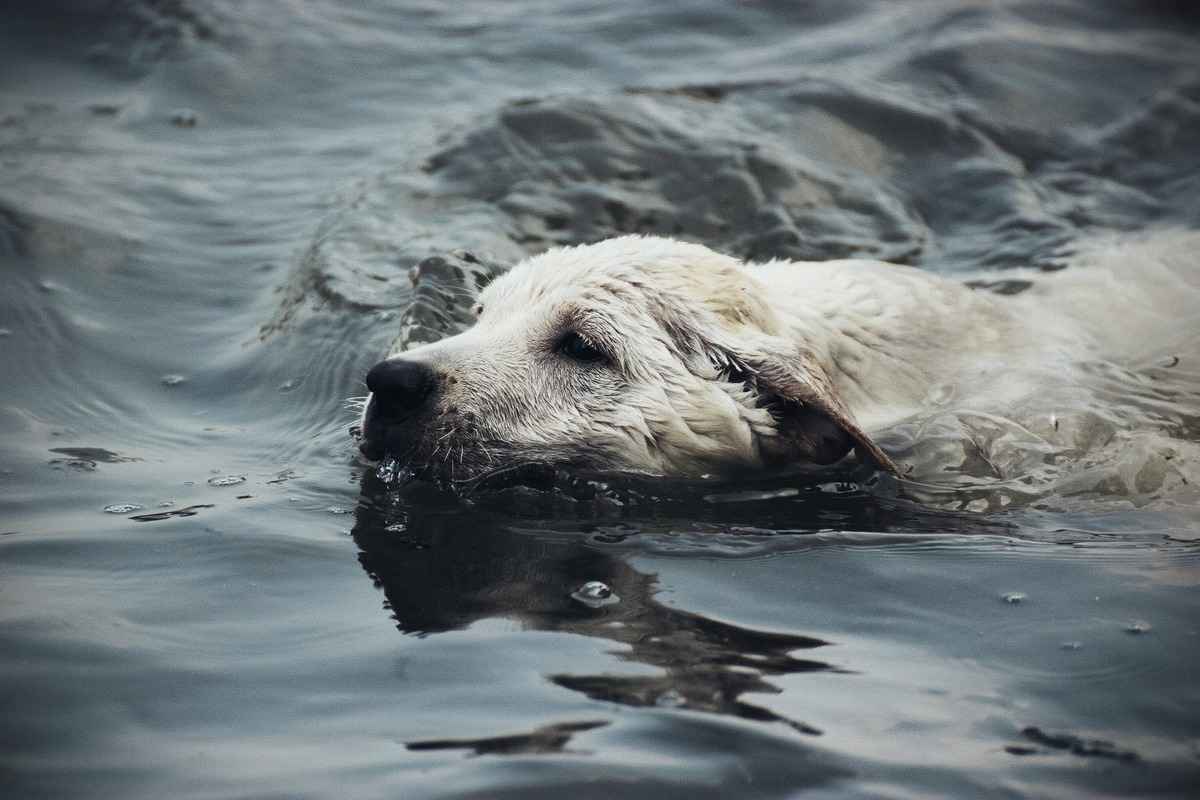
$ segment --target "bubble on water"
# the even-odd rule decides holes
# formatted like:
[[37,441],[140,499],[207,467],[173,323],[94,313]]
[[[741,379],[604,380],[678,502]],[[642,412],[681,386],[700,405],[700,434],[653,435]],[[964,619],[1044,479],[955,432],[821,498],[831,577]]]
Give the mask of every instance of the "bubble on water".
[[1137,620],[1129,623],[1124,627],[1124,631],[1132,635],[1139,635],[1147,633],[1152,629],[1152,625],[1148,622],[1141,620]]
[[178,386],[186,381],[186,377],[180,374],[165,374],[160,379],[160,383],[165,386],[170,387]]
[[118,503],[105,506],[103,512],[114,514],[125,514],[144,509],[143,506],[131,503]]
[[247,477],[239,475],[226,475],[208,479],[207,484],[214,487],[225,487],[237,485],[245,482]]
[[1003,602],[1014,605],[1023,603],[1027,599],[1027,595],[1022,592],[1009,592],[1002,595]]
[[598,608],[617,603],[620,599],[607,584],[600,581],[591,581],[584,584],[569,596],[574,599],[592,608]]

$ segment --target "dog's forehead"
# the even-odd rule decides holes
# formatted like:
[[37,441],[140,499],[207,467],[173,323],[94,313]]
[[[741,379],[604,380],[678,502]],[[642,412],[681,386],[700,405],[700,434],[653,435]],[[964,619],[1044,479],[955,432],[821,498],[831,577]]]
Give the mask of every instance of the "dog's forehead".
[[628,325],[647,313],[677,329],[686,317],[698,325],[698,315],[708,314],[711,320],[741,325],[750,324],[768,333],[776,332],[780,324],[770,307],[769,294],[740,260],[711,251],[705,246],[652,237],[629,236],[589,245],[552,250],[522,262],[488,286],[480,296],[485,320],[517,314],[550,315],[559,318],[561,308],[585,309],[608,316],[618,325]]
[[582,294],[596,295],[607,290],[630,287],[662,292],[683,289],[691,295],[706,287],[706,277],[737,268],[736,260],[718,254],[701,245],[654,237],[627,236],[594,244],[550,250],[521,262],[486,288],[479,298],[483,304],[515,308],[537,303],[545,298],[562,298]]

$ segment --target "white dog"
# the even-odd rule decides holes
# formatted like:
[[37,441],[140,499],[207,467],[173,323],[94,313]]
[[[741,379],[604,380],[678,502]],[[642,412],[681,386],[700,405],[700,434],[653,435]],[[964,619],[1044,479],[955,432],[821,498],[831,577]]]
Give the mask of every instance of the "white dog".
[[868,434],[906,419],[949,394],[999,407],[1021,401],[1122,337],[1089,322],[1095,303],[1107,303],[1136,325],[1134,306],[1158,318],[1195,300],[1173,284],[1154,296],[1117,296],[1094,271],[1085,283],[1062,284],[1074,278],[1032,272],[1033,288],[1015,297],[999,296],[911,268],[864,260],[749,265],[701,246],[667,239],[629,236],[585,246],[557,249],[526,260],[490,284],[479,297],[476,325],[458,335],[388,357],[367,374],[368,398],[361,421],[361,450],[369,459],[391,454],[421,474],[455,482],[532,462],[659,475],[693,476],[838,461],[852,451],[885,471],[904,472]]

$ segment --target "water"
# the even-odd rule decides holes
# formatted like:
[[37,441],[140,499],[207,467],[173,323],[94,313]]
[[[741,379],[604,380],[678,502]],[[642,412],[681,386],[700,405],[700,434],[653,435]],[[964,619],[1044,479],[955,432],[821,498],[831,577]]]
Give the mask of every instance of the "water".
[[[1200,54],[1197,19],[1186,3],[590,3],[144,3],[52,3],[8,12],[0,39],[0,641],[0,782],[11,797],[606,797],[1191,796],[1200,778],[1198,432],[1200,428],[1199,324],[1181,307],[1174,335],[1146,342],[1141,360],[1087,363],[1072,391],[1037,408],[970,417],[949,392],[931,391],[933,413],[882,437],[906,461],[950,465],[936,480],[900,481],[848,471],[731,485],[550,474],[457,496],[355,460],[350,429],[365,370],[393,343],[427,342],[464,324],[476,286],[526,252],[630,230],[679,235],[750,257],[885,256],[1021,296],[1031,269],[1085,271],[1094,253],[1156,253],[1200,228]],[[1120,330],[1120,298],[1099,310]],[[1113,237],[1135,237],[1140,251],[1113,250]],[[1198,268],[1188,248],[1172,250],[1185,269]]]

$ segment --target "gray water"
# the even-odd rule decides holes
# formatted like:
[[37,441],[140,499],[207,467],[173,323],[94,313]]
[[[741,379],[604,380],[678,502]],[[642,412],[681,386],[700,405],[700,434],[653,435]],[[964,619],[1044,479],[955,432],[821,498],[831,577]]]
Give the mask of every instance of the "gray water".
[[1009,2],[613,3],[56,2],[8,8],[0,36],[0,782],[5,797],[996,797],[1193,796],[1200,779],[1198,422],[1200,387],[1192,319],[1145,364],[1096,364],[1085,407],[1060,409],[1064,421],[1086,420],[1094,450],[1050,454],[988,428],[911,426],[883,437],[910,456],[931,440],[959,457],[940,485],[889,480],[851,469],[734,486],[565,475],[466,498],[418,484],[400,486],[356,459],[346,398],[363,394],[362,375],[393,342],[426,341],[458,328],[476,276],[548,247],[631,231],[679,235],[749,258],[878,256],[1019,293],[1011,267],[1086,269],[1078,255],[1110,237],[1155,237],[1200,229],[1200,19],[1186,2]]

